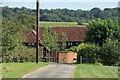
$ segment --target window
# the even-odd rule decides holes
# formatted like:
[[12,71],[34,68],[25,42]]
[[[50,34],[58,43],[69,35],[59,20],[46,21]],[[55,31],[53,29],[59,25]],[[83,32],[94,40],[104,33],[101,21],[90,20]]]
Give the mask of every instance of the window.
[[68,46],[72,46],[73,45],[71,41],[70,43],[69,41]]
[[28,46],[32,45],[30,44],[32,43],[28,43]]
[[35,43],[31,43],[32,47],[34,44]]
[[76,46],[78,44],[76,41]]
[[68,43],[68,47],[69,46],[72,44]]

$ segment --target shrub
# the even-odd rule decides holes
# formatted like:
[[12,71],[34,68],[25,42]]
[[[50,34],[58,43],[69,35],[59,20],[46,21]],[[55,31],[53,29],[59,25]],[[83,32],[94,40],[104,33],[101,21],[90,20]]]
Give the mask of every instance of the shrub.
[[35,55],[35,49],[33,48],[29,48],[22,46],[23,47],[18,47],[16,48],[14,53],[16,54],[13,54],[12,61],[15,62],[34,62],[36,58]]
[[116,20],[112,20],[110,19],[106,20],[98,19],[94,19],[96,20],[89,21],[89,26],[87,28],[88,30],[86,34],[86,41],[89,42],[95,43],[101,45],[102,46],[104,44],[105,40],[109,38],[114,39],[120,39],[120,29],[118,23],[118,21]]
[[118,40],[113,40],[109,39],[105,41],[107,42],[104,44],[103,45],[100,49],[100,56],[102,60],[102,63],[105,65],[109,65],[109,66],[111,65],[115,65],[119,63],[120,49],[120,42],[116,41]]
[[74,47],[69,47],[71,48],[67,50],[69,51],[77,52],[77,46],[72,46]]
[[98,53],[99,51],[99,47],[97,45],[90,43],[84,43],[80,44],[77,48],[77,54],[78,52],[77,59],[78,63],[80,63],[80,58],[82,55],[82,61],[85,62],[90,63],[94,63],[98,61],[99,57]]
[[[6,55],[2,56],[3,57],[2,60],[3,62],[34,62],[36,60],[36,54],[35,54],[36,51],[35,51],[35,48],[29,48],[24,46],[18,46],[18,47],[16,47],[14,50],[10,51]],[[39,57],[42,56],[39,54]],[[40,53],[40,52],[39,52]]]

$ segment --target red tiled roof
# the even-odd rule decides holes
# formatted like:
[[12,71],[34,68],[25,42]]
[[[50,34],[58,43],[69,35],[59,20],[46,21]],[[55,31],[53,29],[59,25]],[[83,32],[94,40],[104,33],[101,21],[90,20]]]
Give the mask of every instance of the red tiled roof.
[[[54,30],[58,36],[57,35],[58,39],[58,42],[60,42],[61,35],[63,32],[66,36],[67,40],[67,42],[83,42],[85,38],[85,34],[87,29],[86,27],[50,27],[50,29]],[[36,42],[36,38],[35,33],[36,32],[31,31],[27,32],[24,34],[26,38],[27,39],[23,42],[26,43],[35,43]],[[39,31],[39,36],[42,41],[42,36],[44,31],[42,26],[41,28],[40,26]]]

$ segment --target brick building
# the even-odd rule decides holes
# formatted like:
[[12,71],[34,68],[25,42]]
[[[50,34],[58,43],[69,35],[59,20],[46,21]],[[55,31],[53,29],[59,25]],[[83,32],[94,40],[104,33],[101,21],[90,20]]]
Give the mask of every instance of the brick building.
[[[57,39],[58,43],[61,42],[61,36],[62,34],[60,33],[64,33],[66,36],[66,48],[70,48],[70,47],[79,45],[80,43],[84,42],[85,38],[85,34],[87,29],[85,28],[87,27],[84,26],[80,27],[51,27],[49,28],[56,32],[58,40]],[[25,38],[26,38],[24,42],[23,40],[23,44],[25,44],[27,46],[31,47],[35,47],[36,43],[36,34],[35,30],[30,30],[32,31],[26,31],[24,34]],[[39,45],[41,49],[39,50],[43,50],[43,55],[47,55],[46,52],[46,48],[43,47],[41,43],[43,32],[44,34],[44,29],[45,28],[41,27],[39,29]]]

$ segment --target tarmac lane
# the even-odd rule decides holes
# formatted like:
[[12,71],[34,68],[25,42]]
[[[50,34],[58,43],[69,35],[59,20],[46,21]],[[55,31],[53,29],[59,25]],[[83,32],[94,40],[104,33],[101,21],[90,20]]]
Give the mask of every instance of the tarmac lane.
[[51,64],[43,68],[41,68],[28,74],[22,77],[25,78],[74,78],[74,76],[75,66],[70,64]]

